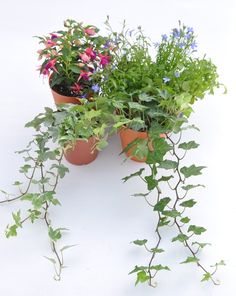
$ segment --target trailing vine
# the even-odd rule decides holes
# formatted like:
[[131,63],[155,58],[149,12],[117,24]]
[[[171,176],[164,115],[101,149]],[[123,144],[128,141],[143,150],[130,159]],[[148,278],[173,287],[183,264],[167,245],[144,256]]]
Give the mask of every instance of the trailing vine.
[[[189,263],[193,263],[197,265],[203,273],[201,281],[206,281],[210,280],[215,285],[219,284],[214,276],[219,266],[226,264],[222,260],[209,268],[204,265],[199,257],[200,251],[210,243],[199,242],[196,238],[206,231],[204,227],[195,225],[190,222],[191,220],[188,216],[184,215],[185,211],[193,207],[197,202],[193,199],[187,199],[189,191],[195,188],[205,186],[200,184],[185,184],[190,177],[201,175],[205,166],[197,166],[193,164],[189,166],[183,166],[182,162],[189,150],[196,149],[199,145],[195,141],[183,142],[181,144],[182,132],[187,128],[197,128],[194,126],[189,126],[178,129],[179,140],[173,141],[177,134],[165,132],[165,139],[158,136],[163,132],[163,128],[158,129],[156,124],[155,128],[150,131],[149,135],[152,141],[153,149],[149,149],[147,157],[146,163],[151,173],[150,175],[145,175],[146,171],[144,167],[138,171],[122,179],[125,182],[134,177],[139,177],[147,186],[147,193],[137,193],[134,195],[143,197],[146,202],[157,214],[157,223],[155,230],[157,236],[157,240],[154,247],[148,247],[148,239],[138,239],[133,241],[134,245],[142,246],[150,255],[150,259],[147,265],[141,266],[136,266],[129,274],[136,274],[136,284],[147,282],[150,286],[155,287],[156,283],[154,280],[160,270],[170,270],[169,266],[162,264],[158,256],[165,251],[161,246],[161,234],[163,226],[176,227],[177,232],[176,236],[172,238],[172,242],[180,242],[189,252],[189,256],[180,264]],[[162,191],[161,187],[163,182],[168,184],[170,192]],[[172,172],[166,176],[166,171]],[[155,203],[153,203],[153,194],[155,197]],[[140,154],[140,150],[136,153]],[[153,263],[158,261],[158,264]]]

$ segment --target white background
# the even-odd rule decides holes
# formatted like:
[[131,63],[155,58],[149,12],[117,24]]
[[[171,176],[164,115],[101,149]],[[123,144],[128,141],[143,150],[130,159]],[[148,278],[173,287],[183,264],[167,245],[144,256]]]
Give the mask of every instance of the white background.
[[8,1],[1,2],[0,13],[0,67],[1,96],[0,101],[0,188],[14,193],[13,182],[19,178],[18,169],[23,160],[13,151],[24,148],[31,138],[32,130],[23,128],[25,123],[42,110],[44,106],[53,107],[53,102],[47,83],[43,83],[36,70],[38,64],[36,50],[38,49],[37,40],[31,36],[42,35],[61,28],[64,19],[71,18],[101,26],[108,13],[114,26],[118,28],[125,17],[130,28],[141,24],[146,33],[155,41],[160,40],[160,35],[170,31],[180,20],[189,26],[194,27],[197,34],[199,51],[208,55],[218,67],[221,81],[227,85],[229,94],[223,95],[221,91],[197,104],[191,122],[200,127],[201,132],[192,134],[201,145],[199,149],[191,154],[189,161],[193,159],[199,164],[208,166],[204,175],[195,180],[206,184],[206,189],[196,191],[193,197],[199,201],[193,213],[195,224],[205,226],[208,230],[203,239],[212,243],[212,247],[205,249],[202,255],[203,262],[211,264],[222,259],[228,264],[221,269],[218,275],[222,283],[218,288],[209,283],[200,283],[201,274],[195,265],[178,265],[189,253],[179,244],[170,244],[170,240],[175,234],[174,230],[165,230],[163,247],[166,251],[162,258],[164,264],[169,264],[173,271],[160,273],[156,290],[145,285],[134,286],[135,276],[128,276],[128,272],[137,264],[145,265],[148,260],[143,250],[129,243],[136,238],[155,238],[154,229],[155,215],[142,199],[130,196],[143,189],[139,181],[134,179],[128,183],[122,184],[121,178],[139,168],[139,164],[129,161],[122,164],[123,157],[119,156],[120,144],[117,136],[112,137],[108,148],[101,153],[96,161],[89,166],[79,167],[69,166],[71,172],[62,181],[58,189],[58,197],[63,205],[52,210],[52,218],[55,227],[65,226],[71,230],[63,239],[62,244],[71,244],[78,243],[78,247],[67,251],[65,258],[68,268],[64,270],[62,282],[57,283],[52,278],[52,265],[42,256],[50,254],[45,225],[39,222],[34,225],[28,224],[20,231],[17,238],[8,239],[4,237],[5,226],[12,221],[10,212],[22,207],[21,203],[0,206],[0,296],[46,296],[50,295],[121,296],[144,296],[162,295],[201,296],[236,295],[235,280],[236,261],[235,256],[235,137],[235,29],[233,0],[180,0],[112,1],[104,0],[76,1],[34,0]]

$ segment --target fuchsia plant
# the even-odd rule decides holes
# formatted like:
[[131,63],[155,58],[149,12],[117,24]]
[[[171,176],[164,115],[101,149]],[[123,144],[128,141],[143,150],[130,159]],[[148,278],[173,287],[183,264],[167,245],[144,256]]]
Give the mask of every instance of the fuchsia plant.
[[40,74],[50,77],[49,82],[52,89],[62,95],[73,96],[88,99],[94,96],[95,93],[99,93],[101,88],[100,85],[104,79],[104,68],[108,67],[111,63],[113,54],[115,47],[107,38],[99,35],[99,29],[93,25],[86,26],[73,20],[66,20],[64,23],[65,30],[56,31],[42,37],[37,37],[40,41],[39,43],[43,45],[42,49],[38,50],[39,58],[42,62],[39,68]]

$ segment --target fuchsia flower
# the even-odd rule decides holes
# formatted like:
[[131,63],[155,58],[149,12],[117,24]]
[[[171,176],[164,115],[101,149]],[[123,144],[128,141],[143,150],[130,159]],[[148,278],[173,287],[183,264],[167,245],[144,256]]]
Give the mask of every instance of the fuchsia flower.
[[96,57],[96,54],[94,50],[93,49],[89,47],[90,48],[86,48],[85,52],[87,56],[89,56],[93,61]]
[[50,33],[51,37],[51,40],[58,38],[58,35],[54,33]]
[[55,42],[51,40],[47,40],[45,43],[46,48],[52,47],[57,45],[56,42]]
[[51,74],[50,73],[51,68],[52,69],[56,72],[58,72],[56,68],[55,69],[56,59],[54,59],[49,61],[48,61],[46,65],[45,65],[43,70],[42,73],[42,74],[47,75]]
[[76,93],[79,93],[81,91],[82,87],[77,83],[75,83],[72,87],[71,85],[71,89]]
[[87,35],[92,36],[96,34],[95,30],[92,28],[88,28],[84,29],[84,31]]
[[110,63],[111,56],[99,54],[99,56],[101,60],[100,59],[100,64],[103,68],[108,64]]
[[89,56],[85,53],[81,54],[80,55],[80,59],[81,57],[82,61],[86,63],[90,61],[91,57]]
[[82,79],[87,80],[89,80],[89,76],[93,75],[92,74],[91,72],[82,71],[81,70],[80,75],[78,80]]

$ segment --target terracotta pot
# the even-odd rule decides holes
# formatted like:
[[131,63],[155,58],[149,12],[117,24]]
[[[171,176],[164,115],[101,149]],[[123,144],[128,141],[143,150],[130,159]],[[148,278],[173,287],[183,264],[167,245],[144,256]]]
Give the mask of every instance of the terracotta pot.
[[60,95],[60,94],[56,92],[51,88],[51,91],[56,105],[68,103],[77,104],[81,104],[79,99],[75,97],[69,96]]
[[[127,145],[134,141],[136,139],[147,139],[148,137],[148,133],[146,132],[141,132],[137,131],[127,128],[122,128],[119,133],[121,141],[122,149],[123,151],[127,146]],[[127,156],[128,157],[133,160],[137,162],[141,162],[142,163],[146,161],[146,158],[140,159],[134,156],[132,156],[132,152],[134,149],[134,147],[133,147],[126,152],[125,152]],[[164,134],[160,134],[160,138],[161,137],[165,138],[167,136]],[[153,150],[152,149],[152,146],[150,142],[149,144],[149,149]]]
[[65,149],[64,154],[66,160],[72,164],[77,165],[83,165],[88,164],[95,160],[98,154],[98,150],[94,148],[94,144],[95,145],[97,141],[95,137],[91,137],[87,140],[89,141],[83,140],[77,140],[75,144],[72,148]]

